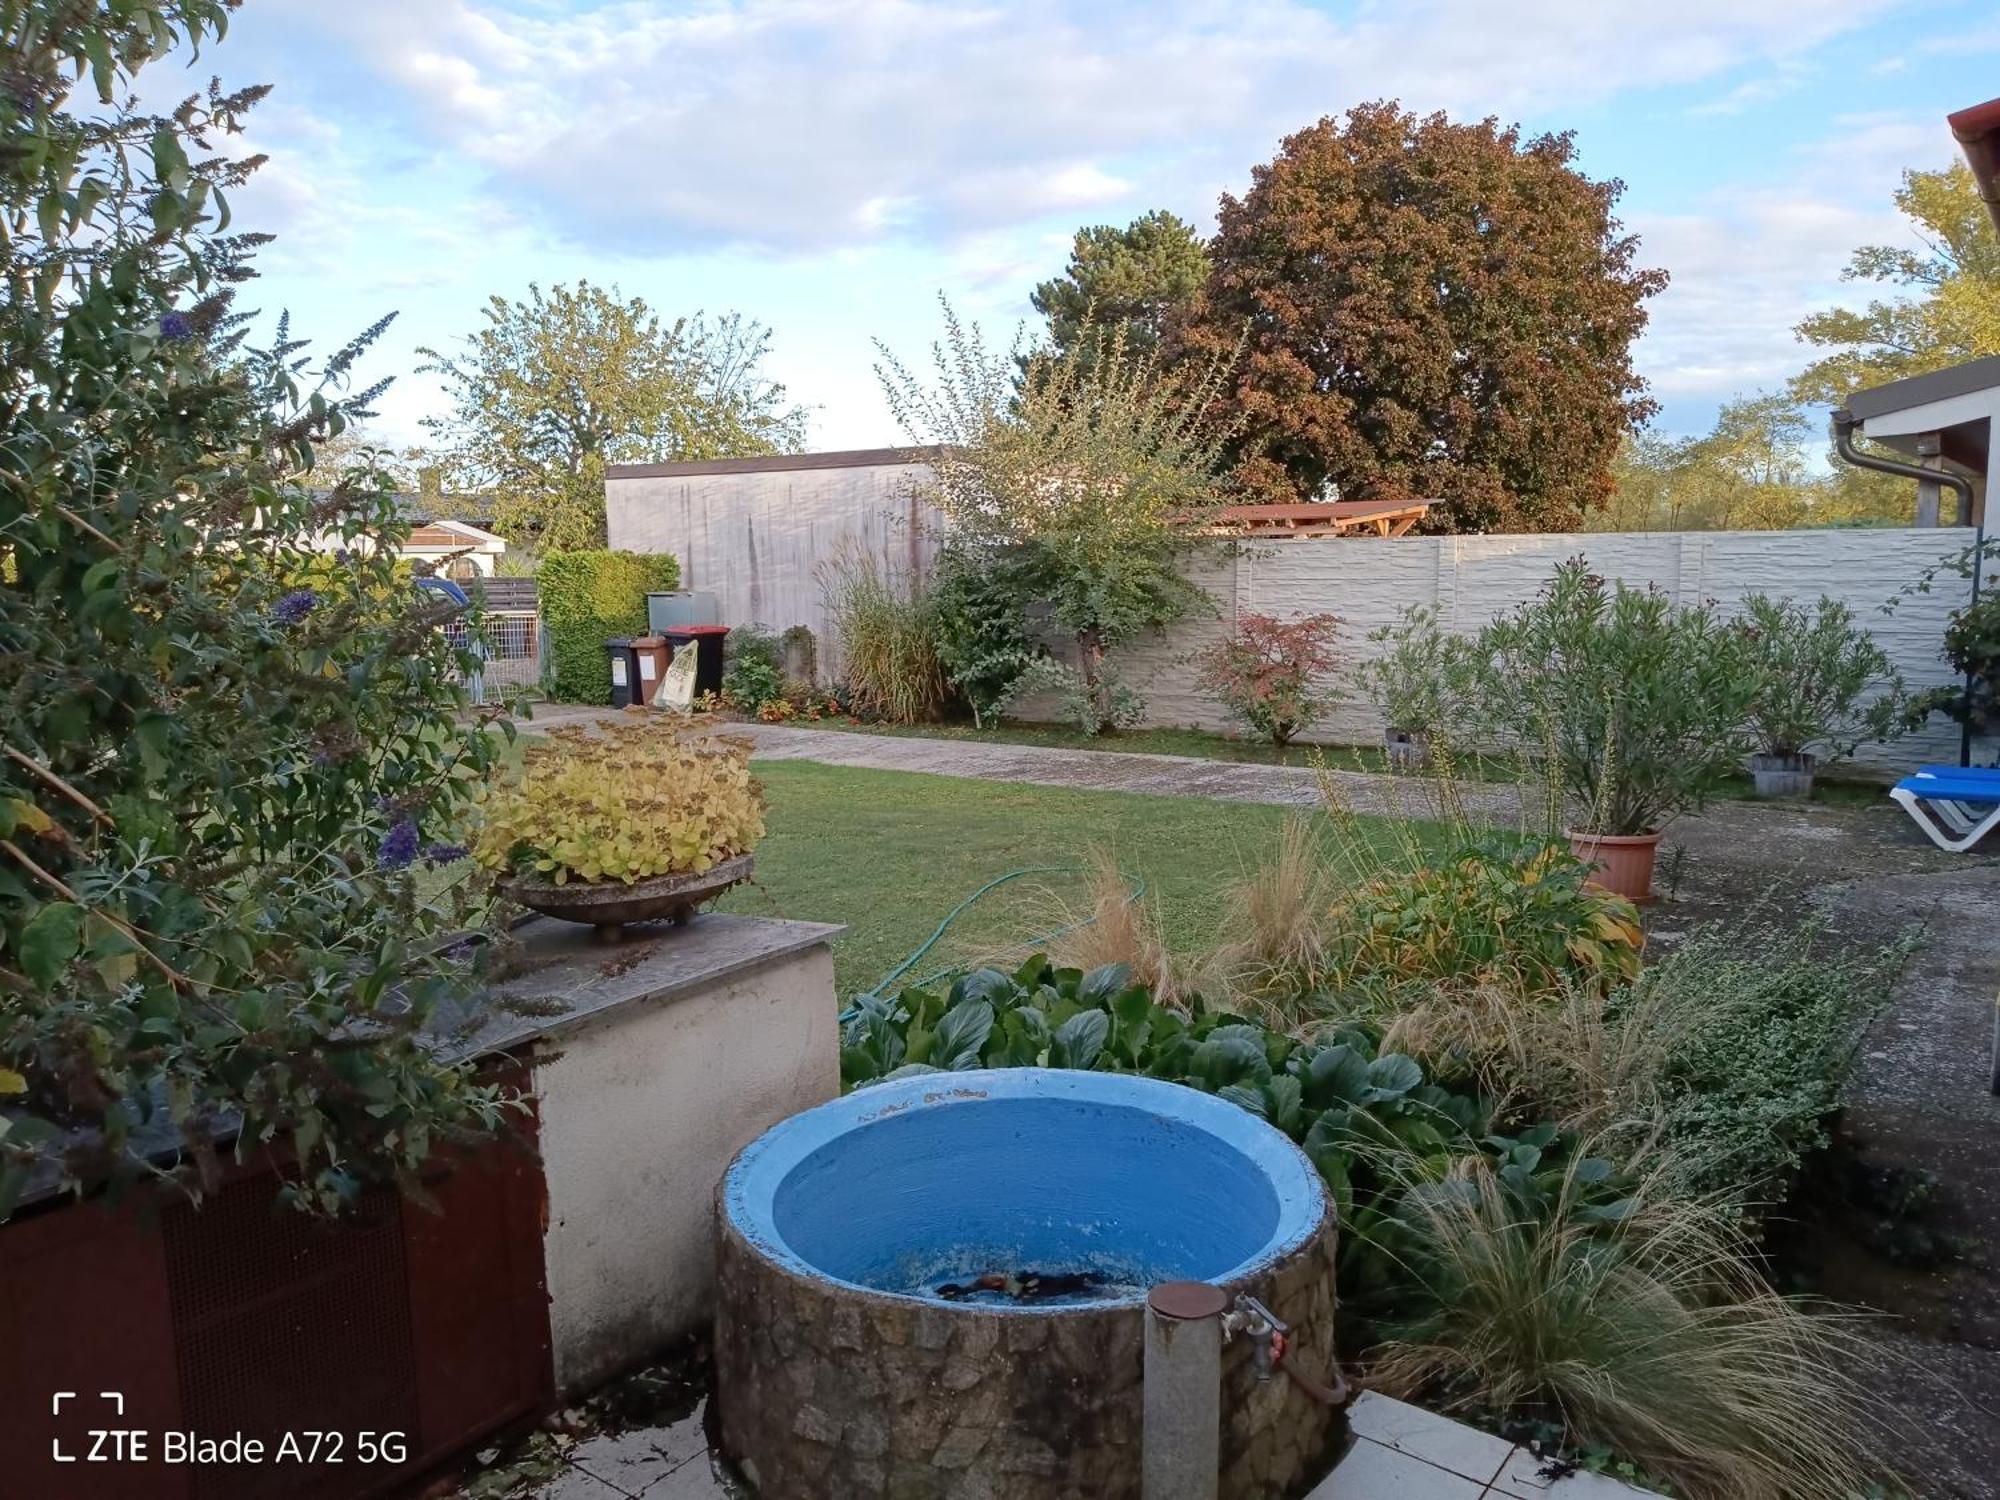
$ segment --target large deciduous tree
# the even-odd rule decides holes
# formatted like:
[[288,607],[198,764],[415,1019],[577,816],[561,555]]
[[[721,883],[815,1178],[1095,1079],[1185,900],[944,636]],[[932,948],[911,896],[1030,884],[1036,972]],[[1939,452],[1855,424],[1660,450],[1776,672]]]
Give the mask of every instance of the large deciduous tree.
[[1610,463],[1624,434],[1654,411],[1628,356],[1645,321],[1644,300],[1665,285],[1665,273],[1636,267],[1637,244],[1612,215],[1622,184],[1592,181],[1577,170],[1569,134],[1523,139],[1516,129],[1407,114],[1392,103],[1370,103],[1291,135],[1244,196],[1222,198],[1210,283],[1184,338],[1197,350],[1229,347],[1248,329],[1248,349],[1227,404],[1243,424],[1239,478],[1272,498],[1438,498],[1431,526],[1455,531],[1573,529],[1611,493]]
[[2000,242],[1969,170],[1960,162],[1940,171],[1906,171],[1894,202],[1909,223],[1918,246],[1871,245],[1856,249],[1842,279],[1911,289],[1912,295],[1871,301],[1864,309],[1834,308],[1810,316],[1796,327],[1800,340],[1826,351],[1791,383],[1797,399],[1822,408],[1838,407],[1855,390],[2000,352]]
[[1191,305],[1208,279],[1210,267],[1206,246],[1193,227],[1169,211],[1157,210],[1140,216],[1123,229],[1108,225],[1089,226],[1076,233],[1064,274],[1040,283],[1031,295],[1032,305],[1048,319],[1051,339],[1058,351],[1073,347],[1088,324],[1101,328],[1124,323],[1126,347],[1134,358],[1149,356],[1158,346],[1169,322]]
[[807,412],[787,404],[785,389],[763,373],[770,331],[736,314],[661,320],[643,300],[581,280],[575,287],[531,288],[521,301],[494,296],[483,311],[484,323],[455,355],[425,347],[423,371],[442,377],[452,410],[425,424],[436,434],[454,485],[492,491],[496,527],[512,541],[536,550],[592,548],[605,545],[604,477],[610,463],[695,460],[798,450],[804,440]]

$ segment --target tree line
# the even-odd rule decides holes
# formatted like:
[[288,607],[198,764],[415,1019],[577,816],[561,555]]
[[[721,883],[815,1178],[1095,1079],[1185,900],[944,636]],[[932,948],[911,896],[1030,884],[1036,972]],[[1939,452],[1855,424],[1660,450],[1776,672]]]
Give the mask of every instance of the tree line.
[[[2000,247],[1966,168],[1908,172],[1896,199],[1918,247],[1861,246],[1845,275],[1887,292],[1864,308],[1829,308],[1796,327],[1814,360],[1781,390],[1748,393],[1725,404],[1711,433],[1680,439],[1648,431],[1657,409],[1631,355],[1668,273],[1642,265],[1640,244],[1614,213],[1624,184],[1583,174],[1570,132],[1529,137],[1490,118],[1468,124],[1375,101],[1293,133],[1239,195],[1222,195],[1213,237],[1164,209],[1077,232],[1066,267],[1033,289],[1042,351],[1064,358],[1114,328],[1126,355],[1164,383],[1207,382],[1208,418],[1229,436],[1219,478],[1236,500],[1277,502],[1328,498],[1437,501],[1426,527],[1444,532],[1846,525],[1905,517],[1908,486],[1820,460],[1825,412],[1854,389],[2000,350]],[[448,486],[491,494],[495,526],[529,550],[602,545],[605,465],[797,451],[806,439],[807,415],[764,370],[772,331],[737,314],[664,319],[641,299],[585,282],[488,302],[481,326],[454,351],[422,350],[450,405],[428,424],[434,445],[407,461],[437,466]]]

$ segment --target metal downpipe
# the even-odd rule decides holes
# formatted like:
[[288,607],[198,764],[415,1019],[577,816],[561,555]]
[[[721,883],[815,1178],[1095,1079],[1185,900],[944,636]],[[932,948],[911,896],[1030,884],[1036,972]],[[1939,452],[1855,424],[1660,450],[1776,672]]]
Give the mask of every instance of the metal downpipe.
[[[1832,422],[1836,451],[1843,460],[1857,467],[1951,487],[1959,497],[1960,515],[1970,517],[1974,515],[1974,502],[1971,482],[1960,475],[1863,452],[1853,443],[1857,419],[1843,407],[1833,413]],[[1971,605],[1979,600],[1982,577],[1984,538],[1984,517],[1982,512],[1975,527],[1971,580]],[[1970,766],[1971,727],[1968,721],[1961,728],[1960,765]],[[1966,701],[1969,712],[1972,699],[1973,677],[1969,671],[1965,679]],[[2000,441],[2000,432],[1989,436],[1989,441]]]

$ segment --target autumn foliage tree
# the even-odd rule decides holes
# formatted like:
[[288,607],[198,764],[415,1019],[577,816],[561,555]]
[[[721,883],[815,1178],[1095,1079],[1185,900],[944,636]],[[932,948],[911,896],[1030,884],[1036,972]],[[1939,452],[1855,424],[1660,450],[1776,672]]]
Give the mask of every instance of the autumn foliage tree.
[[1573,529],[1612,492],[1610,465],[1623,435],[1655,409],[1630,361],[1630,344],[1646,323],[1644,300],[1665,286],[1665,273],[1636,267],[1637,244],[1612,215],[1622,184],[1592,181],[1576,169],[1570,134],[1523,139],[1517,129],[1416,116],[1382,101],[1292,134],[1243,197],[1223,196],[1207,290],[1181,337],[1196,352],[1229,347],[1248,330],[1248,349],[1229,397],[1230,416],[1242,422],[1239,479],[1272,499],[1314,498],[1330,488],[1346,499],[1441,498],[1430,524],[1453,531]]

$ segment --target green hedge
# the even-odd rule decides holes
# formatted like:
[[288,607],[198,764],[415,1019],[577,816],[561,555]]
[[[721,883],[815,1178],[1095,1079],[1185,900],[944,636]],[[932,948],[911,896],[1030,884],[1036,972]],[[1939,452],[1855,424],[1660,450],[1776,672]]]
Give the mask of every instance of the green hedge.
[[648,626],[645,594],[678,587],[681,572],[674,556],[612,551],[555,552],[544,557],[536,575],[540,610],[546,637],[550,692],[558,702],[610,703],[611,691],[604,642],[608,637],[642,635]]

